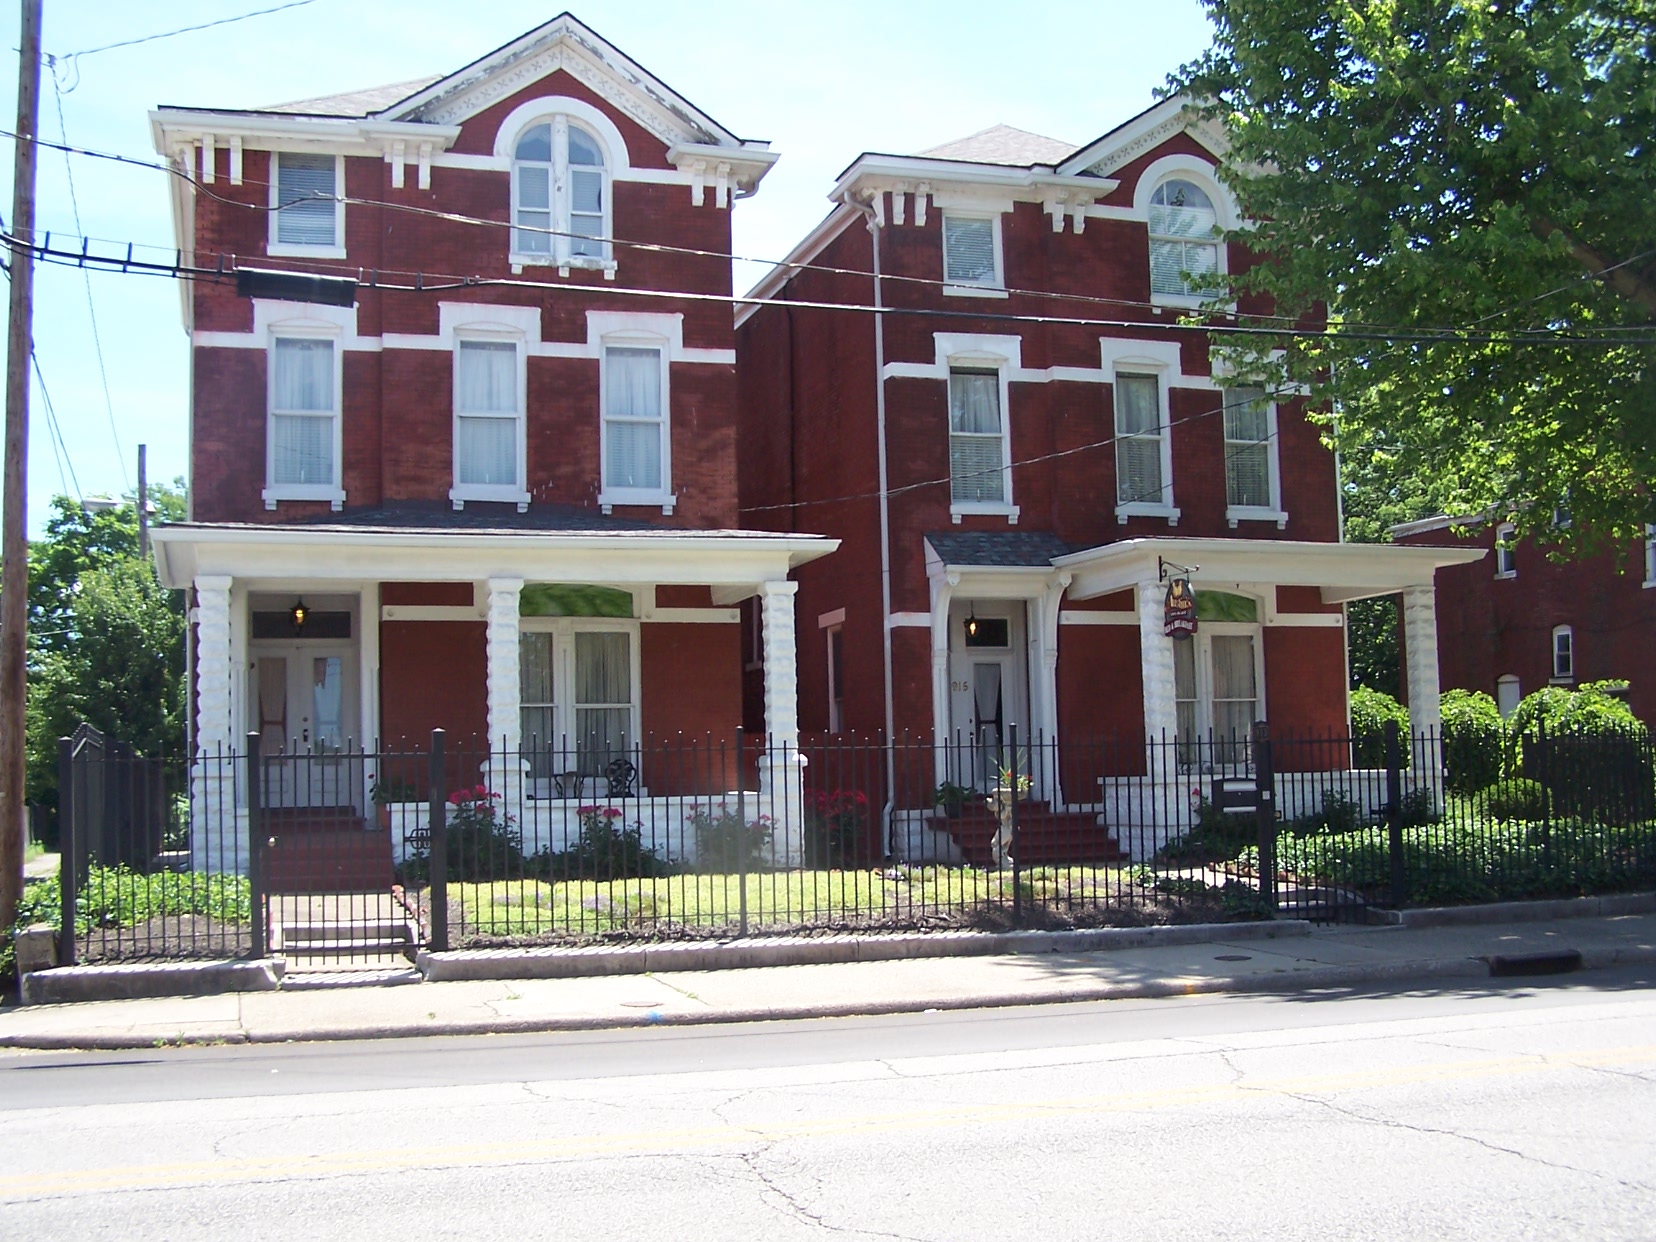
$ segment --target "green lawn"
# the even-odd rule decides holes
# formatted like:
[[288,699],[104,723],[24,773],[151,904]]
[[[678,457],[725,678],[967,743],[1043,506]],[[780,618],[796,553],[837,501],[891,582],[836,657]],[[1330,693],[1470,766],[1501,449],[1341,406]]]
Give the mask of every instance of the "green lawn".
[[[613,881],[501,881],[450,886],[451,924],[459,935],[485,937],[522,936],[556,931],[590,935],[669,924],[708,929],[738,924],[742,899],[739,875],[688,875]],[[859,871],[797,871],[750,874],[745,882],[749,928],[787,924],[902,924],[1013,902],[1013,872],[927,866],[903,872]],[[1119,902],[1132,885],[1118,868],[1036,868],[1022,874],[1026,901]]]

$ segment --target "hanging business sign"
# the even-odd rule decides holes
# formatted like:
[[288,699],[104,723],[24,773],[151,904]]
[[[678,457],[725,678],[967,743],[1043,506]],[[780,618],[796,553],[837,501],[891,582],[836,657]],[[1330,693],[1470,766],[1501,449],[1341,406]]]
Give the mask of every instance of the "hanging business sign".
[[1164,634],[1177,639],[1190,639],[1197,633],[1198,623],[1196,598],[1187,578],[1180,576],[1170,579],[1166,592],[1164,610]]

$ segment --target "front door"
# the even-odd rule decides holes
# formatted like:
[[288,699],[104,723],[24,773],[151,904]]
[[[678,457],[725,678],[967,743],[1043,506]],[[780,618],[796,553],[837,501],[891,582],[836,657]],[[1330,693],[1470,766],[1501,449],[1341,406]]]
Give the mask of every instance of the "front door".
[[258,643],[253,647],[250,694],[254,724],[260,735],[265,772],[264,804],[270,806],[364,806],[359,762],[344,757],[355,741],[356,692],[354,654],[348,644],[300,642],[285,644]]
[[1027,769],[1030,739],[1028,731],[1026,658],[1024,648],[1024,605],[1020,602],[995,601],[980,603],[956,603],[951,610],[951,679],[950,780],[981,790],[993,789],[1001,771],[1012,763],[1013,725],[1018,739],[1018,767]]

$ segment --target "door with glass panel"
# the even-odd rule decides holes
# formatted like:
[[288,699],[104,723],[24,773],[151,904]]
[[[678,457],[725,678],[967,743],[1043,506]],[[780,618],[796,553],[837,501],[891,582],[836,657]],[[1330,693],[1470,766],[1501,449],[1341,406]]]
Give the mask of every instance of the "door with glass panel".
[[1027,680],[1024,673],[1023,638],[1023,604],[1003,602],[957,603],[951,608],[950,721],[948,780],[984,791],[992,789],[1012,760],[1013,725],[1017,726],[1020,774],[1027,773],[1031,748],[1027,720]]
[[266,805],[290,807],[363,806],[360,756],[353,759],[348,752],[359,748],[355,745],[357,702],[353,653],[347,645],[295,643],[282,645],[256,644],[251,651],[249,696],[251,724],[259,733],[265,773],[262,799]]

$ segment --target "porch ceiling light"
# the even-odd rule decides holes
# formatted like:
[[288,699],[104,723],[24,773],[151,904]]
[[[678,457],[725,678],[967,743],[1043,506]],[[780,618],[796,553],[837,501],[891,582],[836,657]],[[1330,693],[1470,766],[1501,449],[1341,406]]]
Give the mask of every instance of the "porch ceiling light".
[[965,625],[965,632],[968,638],[976,638],[979,628],[979,624],[975,616],[975,605],[969,605],[969,617]]
[[292,608],[290,614],[296,632],[302,630],[308,615],[308,612],[301,597]]

